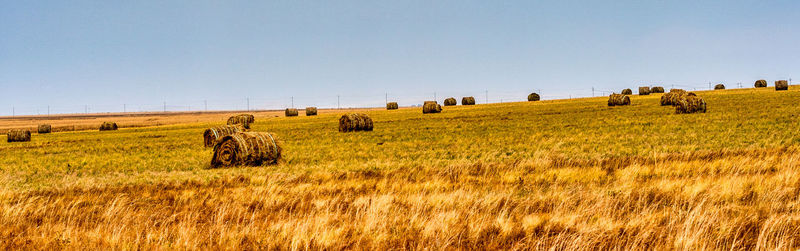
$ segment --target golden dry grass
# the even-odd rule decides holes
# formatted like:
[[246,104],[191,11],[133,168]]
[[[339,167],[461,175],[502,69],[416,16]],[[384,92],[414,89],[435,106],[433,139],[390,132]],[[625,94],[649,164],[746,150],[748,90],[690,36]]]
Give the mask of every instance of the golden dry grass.
[[211,152],[202,145],[202,130],[210,126],[224,124],[226,116],[165,126],[120,129],[112,132],[85,131],[34,135],[32,142],[0,144],[0,246],[4,248],[107,248],[338,249],[664,249],[800,249],[800,140],[795,102],[800,94],[793,85],[787,93],[766,89],[724,90],[698,93],[708,102],[708,114],[674,114],[674,108],[659,106],[660,94],[631,97],[631,106],[607,107],[606,97],[581,99],[449,107],[438,114],[422,114],[419,108],[362,111],[374,118],[374,132],[338,133],[337,118],[344,112],[322,111],[315,117],[276,117],[257,113],[253,130],[275,132],[283,141],[283,162],[274,166],[209,169]]

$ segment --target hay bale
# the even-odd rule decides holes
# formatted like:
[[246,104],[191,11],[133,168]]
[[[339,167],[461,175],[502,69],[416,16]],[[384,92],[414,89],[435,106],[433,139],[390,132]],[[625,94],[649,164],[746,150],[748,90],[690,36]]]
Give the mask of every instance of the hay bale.
[[659,86],[655,86],[650,88],[650,93],[663,93],[665,92],[663,87]]
[[625,89],[623,89],[621,93],[621,94],[626,95],[631,95],[633,94],[631,89],[627,88]]
[[630,97],[620,94],[610,94],[608,102],[608,106],[617,106],[630,105]]
[[688,94],[681,97],[676,106],[676,114],[689,113],[695,113],[699,112],[706,113],[706,102],[700,97],[693,95],[688,95]]
[[203,134],[204,142],[204,147],[211,147],[213,146],[226,136],[231,135],[237,132],[241,132],[246,131],[242,124],[236,124],[234,125],[226,125],[209,128],[205,130]]
[[461,102],[463,106],[464,105],[475,105],[475,98],[473,97],[463,97]]
[[49,124],[43,124],[38,126],[38,130],[37,130],[39,134],[44,134],[51,133],[52,131],[52,126]]
[[232,116],[227,120],[227,125],[240,125],[244,128],[246,129],[250,129],[250,124],[254,122],[254,116],[250,114],[240,114]]
[[762,88],[767,87],[767,81],[763,79],[762,79],[755,81],[754,86],[756,88]]
[[536,93],[532,93],[528,95],[528,101],[539,101],[540,99],[540,95]]
[[236,132],[236,133],[223,137],[218,143],[214,145],[214,151],[211,163],[212,167],[246,165],[257,166],[265,164],[276,164],[281,158],[281,147],[275,136],[269,133],[261,132]]
[[674,88],[670,90],[671,94],[673,92],[686,92],[685,90],[681,89]]
[[306,106],[305,111],[306,116],[313,116],[317,115],[317,108],[315,107],[307,107]]
[[660,103],[663,106],[670,105],[674,106],[677,105],[679,100],[683,97],[688,95],[691,96],[696,96],[695,94],[681,89],[673,89],[668,93],[664,94],[661,98]]
[[29,130],[23,129],[12,129],[7,132],[7,142],[26,142],[31,140],[31,133]]
[[286,108],[285,112],[285,116],[287,117],[291,117],[298,116],[299,113],[298,113],[297,109],[293,108]]
[[441,106],[434,101],[426,101],[423,106],[423,114],[432,113],[440,113],[442,109]]
[[788,81],[786,80],[779,80],[775,81],[775,90],[777,91],[784,90],[788,90]]
[[394,110],[399,108],[399,107],[397,102],[388,102],[386,105],[386,109],[389,110]]
[[649,95],[650,93],[650,88],[648,87],[639,87],[638,91],[638,95]]
[[118,128],[117,124],[114,122],[103,122],[98,130],[103,131],[117,130]]
[[724,84],[717,84],[714,86],[714,90],[724,90],[725,88]]
[[455,98],[451,97],[444,100],[444,105],[447,106],[453,106],[457,105],[457,100]]
[[365,131],[373,131],[373,122],[371,118],[367,114],[357,113],[351,113],[343,115],[339,120],[339,132]]

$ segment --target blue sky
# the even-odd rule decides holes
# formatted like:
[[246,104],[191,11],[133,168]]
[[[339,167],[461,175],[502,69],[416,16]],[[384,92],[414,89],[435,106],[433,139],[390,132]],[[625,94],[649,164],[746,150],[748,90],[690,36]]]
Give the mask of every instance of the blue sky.
[[405,106],[432,99],[435,92],[438,99],[474,95],[483,103],[488,90],[490,102],[522,100],[533,90],[539,90],[546,99],[587,96],[613,90],[652,84],[689,88],[706,88],[709,82],[749,86],[757,79],[786,79],[800,74],[800,2],[790,1],[240,1],[0,1],[0,115],[29,114],[59,113],[123,111],[161,110],[165,101],[169,110],[202,110],[206,101],[210,109],[246,109],[248,97],[251,108],[280,109],[290,105],[294,96],[294,106],[336,107],[339,94],[342,106],[382,106],[386,95]]

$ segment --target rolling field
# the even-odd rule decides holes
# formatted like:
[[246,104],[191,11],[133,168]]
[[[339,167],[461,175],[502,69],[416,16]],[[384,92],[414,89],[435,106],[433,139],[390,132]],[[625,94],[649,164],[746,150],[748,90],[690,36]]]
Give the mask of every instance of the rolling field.
[[792,86],[789,91],[777,92],[770,88],[696,92],[708,102],[708,113],[676,115],[673,107],[659,107],[659,94],[631,97],[631,106],[607,107],[607,97],[447,107],[439,114],[422,114],[421,108],[363,111],[373,117],[375,129],[371,132],[338,133],[338,118],[345,111],[321,110],[319,116],[280,117],[257,113],[251,130],[276,133],[283,147],[283,159],[278,165],[210,169],[211,149],[202,146],[202,133],[207,127],[224,124],[225,119],[195,119],[187,115],[185,122],[162,126],[127,128],[109,132],[81,131],[34,135],[31,142],[9,143],[0,135],[0,248],[117,248],[330,249],[444,249],[448,248],[513,249],[722,249],[735,250],[800,248],[800,121],[798,110],[800,87]]

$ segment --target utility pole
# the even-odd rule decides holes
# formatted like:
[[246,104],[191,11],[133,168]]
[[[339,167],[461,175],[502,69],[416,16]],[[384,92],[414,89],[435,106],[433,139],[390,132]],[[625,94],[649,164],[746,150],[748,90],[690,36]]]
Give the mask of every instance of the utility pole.
[[250,108],[249,97],[246,98],[247,102],[247,111],[250,111]]
[[49,118],[50,115],[50,107],[48,104],[47,109],[47,114]]
[[291,100],[291,108],[294,108],[293,97],[292,95]]
[[88,105],[85,105],[85,113],[88,114]]
[[126,113],[126,104],[123,104],[123,113]]
[[434,93],[434,101],[438,100],[437,99],[437,96],[435,91]]
[[593,86],[592,88],[592,95],[594,98],[595,94],[595,90]]
[[166,103],[164,100],[163,105],[163,110],[166,114]]
[[485,97],[487,105],[489,103],[488,94],[488,90],[485,91]]
[[337,95],[337,109],[341,109],[340,102],[340,95]]
[[385,93],[385,103],[388,103],[388,93]]
[[709,90],[712,89],[712,85],[710,81],[708,84],[709,86]]
[[204,111],[207,112],[207,100],[204,100]]

